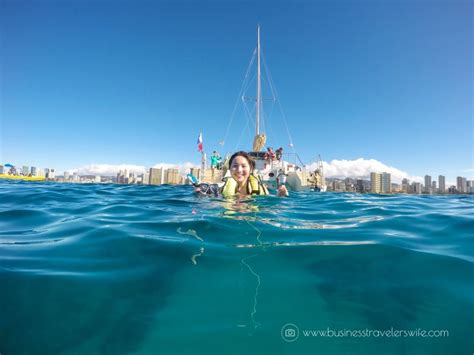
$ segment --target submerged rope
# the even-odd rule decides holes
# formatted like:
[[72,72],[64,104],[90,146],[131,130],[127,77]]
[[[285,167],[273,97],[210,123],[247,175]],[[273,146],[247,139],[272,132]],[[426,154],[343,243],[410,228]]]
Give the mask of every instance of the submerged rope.
[[[250,256],[242,258],[241,263],[248,268],[249,272],[256,278],[257,283],[254,296],[254,301],[253,308],[250,315],[251,323],[255,330],[261,323],[256,322],[255,318],[256,312],[257,314],[257,309],[259,290],[261,283],[261,278],[246,261],[251,258],[255,257],[259,254],[255,254]],[[249,219],[244,219],[252,228],[256,230],[257,234],[256,239],[260,247],[262,247],[262,250],[265,251],[265,247],[263,243],[260,238],[262,233],[257,227],[250,223]],[[255,212],[254,221],[257,220]]]
[[[177,230],[178,233],[184,235],[189,235],[193,236],[197,239],[202,242],[204,242],[204,239],[198,236],[196,231],[191,229],[189,229],[186,231],[182,231],[180,226]],[[191,258],[192,263],[195,265],[197,265],[197,263],[196,258],[202,255],[203,255],[204,251],[205,251],[204,247],[201,247],[200,249],[200,253],[192,255]]]
[[257,312],[257,303],[259,290],[261,283],[261,279],[260,277],[245,260],[248,259],[255,257],[258,254],[255,254],[248,257],[244,258],[241,259],[242,264],[246,266],[249,270],[252,275],[257,279],[257,285],[255,291],[253,308],[250,316],[251,318],[251,323],[255,329],[261,324],[255,321],[255,316]]
[[197,239],[201,241],[205,241],[200,237],[198,236],[196,231],[191,229],[189,229],[186,231],[185,232],[181,230],[181,228],[180,226],[177,230],[178,233],[184,235],[189,235],[193,236]]

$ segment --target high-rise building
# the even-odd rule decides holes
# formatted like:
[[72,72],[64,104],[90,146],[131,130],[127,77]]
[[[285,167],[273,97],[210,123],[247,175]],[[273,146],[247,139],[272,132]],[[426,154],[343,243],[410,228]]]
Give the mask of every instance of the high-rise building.
[[70,173],[67,171],[65,171],[64,174],[64,180],[67,181],[68,181],[70,177]]
[[381,192],[384,193],[391,193],[391,177],[390,173],[383,172],[381,175]]
[[432,187],[431,180],[432,182],[431,176],[427,175],[425,175],[424,180],[424,193],[430,194],[431,192],[431,185]]
[[422,190],[421,192],[421,183],[417,182],[413,182],[412,185],[412,190],[414,194],[421,194]]
[[456,186],[459,193],[466,193],[467,191],[467,185],[466,178],[464,177],[459,177],[458,175],[457,180],[457,186]]
[[346,190],[346,186],[345,181],[340,180],[336,180],[335,183],[335,191],[345,192]]
[[133,174],[132,174],[126,169],[122,170],[120,170],[117,175],[117,183],[121,184],[125,184],[132,183],[134,179],[133,178]]
[[163,168],[150,168],[149,177],[149,184],[152,185],[160,185],[164,183],[163,180]]
[[391,184],[391,192],[398,193],[404,192],[402,190],[402,186],[400,184],[392,183]]
[[344,192],[346,187],[344,181],[337,179],[330,179],[328,182],[328,187],[329,191],[340,192]]
[[171,169],[167,169],[166,172],[166,178],[165,183],[168,184],[180,184],[181,182],[181,181],[178,169],[173,168]]
[[439,174],[438,180],[439,190],[438,190],[441,194],[446,192],[445,177],[446,176],[440,175]]
[[119,171],[117,174],[117,183],[121,184],[125,182],[123,182],[124,179],[123,172],[124,171],[120,170]]
[[384,173],[378,174],[380,173],[371,172],[371,192],[374,193],[390,193],[391,191],[391,177],[390,173],[382,172]]
[[409,180],[405,178],[403,180],[402,178],[402,182],[401,191],[404,193],[409,193],[410,188],[409,187]]
[[33,166],[32,166],[30,170],[31,176],[37,176],[37,168]]
[[356,182],[356,192],[364,193],[365,192],[370,192],[370,181],[368,180],[361,179],[357,179]]
[[24,176],[28,176],[30,174],[29,167],[27,166],[23,166],[22,169],[22,175]]
[[55,177],[55,169],[49,169],[49,177],[47,178],[51,179],[54,179]]
[[373,193],[380,193],[381,191],[381,174],[375,173],[376,172],[371,172],[370,177],[371,186],[371,190],[369,190]]
[[142,173],[141,179],[141,183],[145,185],[148,185],[150,181],[149,182],[150,176],[151,175],[147,172],[146,171],[143,175]]
[[474,193],[474,180],[468,180],[467,183],[467,193],[472,193],[470,194]]
[[437,191],[437,186],[436,181],[432,181],[431,190],[432,193],[436,193]]
[[356,181],[352,178],[348,178],[344,179],[344,191],[349,192],[355,192],[356,190]]

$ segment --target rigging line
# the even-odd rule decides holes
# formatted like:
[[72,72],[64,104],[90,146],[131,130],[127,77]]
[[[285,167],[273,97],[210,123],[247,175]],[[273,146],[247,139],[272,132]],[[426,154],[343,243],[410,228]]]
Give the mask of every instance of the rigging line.
[[271,119],[275,105],[275,102],[276,100],[273,88],[269,79],[269,73],[268,75],[269,70],[267,65],[265,59],[263,52],[261,52],[264,66],[264,68],[266,75],[266,80],[272,94],[272,98],[271,100],[272,102],[270,114],[268,117],[269,121]]
[[234,150],[237,150],[238,146],[239,146],[242,139],[243,134],[247,128],[248,128],[250,119],[249,120],[250,114],[250,113],[247,106],[244,101],[244,103],[243,106],[246,111],[247,115],[246,116],[246,123],[244,127],[241,131],[241,133],[239,138],[235,146]]
[[270,114],[268,117],[269,117],[268,120],[268,125],[269,129],[273,131],[271,123],[271,119],[274,109],[274,104],[272,104]]
[[256,122],[254,118],[254,113],[256,109],[256,102],[255,102],[251,111],[248,108],[248,106],[244,99],[243,104],[245,111],[246,109],[247,120],[249,120],[253,125],[255,128]]
[[[247,84],[242,93],[242,97],[246,91],[247,92],[249,88],[252,84],[256,77],[256,73],[254,73],[250,80],[247,81]],[[247,97],[245,98],[252,101],[256,101],[256,99],[252,98],[247,98]]]
[[266,76],[266,82],[267,82],[271,92],[272,96],[271,100],[272,102],[270,114],[268,122],[268,126],[270,134],[269,137],[270,138],[275,140],[276,143],[277,139],[277,135],[276,135],[272,125],[270,117],[274,114],[273,113],[275,107],[275,103],[276,99],[274,89],[270,80],[269,69],[264,56],[263,51],[262,54],[262,59],[265,72]]
[[[271,123],[271,117],[273,113],[274,107],[275,106],[274,103],[275,101],[273,97],[272,99],[272,103],[269,115],[263,114],[264,118],[263,122],[264,132],[267,132],[264,130],[268,127],[271,132],[271,137],[269,134],[269,138],[273,137],[273,139],[277,140],[276,139],[277,137],[274,132]],[[270,82],[269,84],[268,78],[266,81],[271,88]],[[263,110],[263,100],[262,102],[262,112]],[[269,101],[270,99],[269,99],[265,101]]]
[[275,143],[277,140],[277,134],[276,136],[274,129],[273,131],[273,127],[269,121],[268,125],[270,134],[269,138],[271,137],[274,141]]
[[247,70],[238,96],[232,113],[231,118],[227,127],[225,136],[223,141],[224,145],[229,133],[231,125],[235,116],[235,112],[237,108],[240,99],[244,91],[245,83],[246,85],[246,80],[248,80],[248,76],[250,72],[252,66],[255,59],[256,53],[256,48],[255,48],[250,62],[247,68]]
[[248,123],[250,123],[246,126],[248,138],[249,138],[251,143],[249,143],[253,146],[252,142],[252,138],[253,136],[252,131],[254,130],[255,124],[253,125],[252,130],[250,124],[255,122],[254,118],[253,120],[255,109],[256,111],[256,105],[255,103],[251,112],[249,112],[248,117]]
[[[264,65],[265,68],[268,69],[268,73],[267,74],[270,82],[270,86],[273,88],[274,92],[275,98],[281,111],[284,124],[290,141],[290,146],[292,149],[293,153],[296,153],[290,131],[288,125],[286,121],[286,117],[282,108],[282,107],[278,94],[276,87],[274,84],[271,74],[270,70],[267,68],[265,64]],[[265,59],[264,62],[265,63]]]
[[[262,115],[264,116],[262,121],[263,131],[263,132],[268,133],[267,129],[272,130],[271,120],[270,118],[273,111],[273,108],[270,109],[270,114],[266,114],[266,112],[263,112]],[[276,136],[272,137],[275,138],[276,138]],[[267,135],[268,137],[268,134]]]
[[265,57],[262,51],[261,53],[264,66],[264,68],[268,81],[268,82],[272,95],[273,102],[276,101],[276,98],[274,90],[269,78],[270,78],[269,69],[266,63]]
[[[261,105],[262,122],[263,132],[266,132],[267,125],[267,121],[270,122],[271,115],[273,111],[273,107],[274,105],[272,102],[272,104],[270,110],[270,115],[267,114],[265,108],[267,108],[266,103],[264,102],[272,100],[270,101],[274,102],[273,101],[272,99],[269,99],[262,98]],[[269,86],[268,78],[267,80],[264,76],[263,80],[264,84],[266,84]]]
[[247,120],[251,120],[253,124],[255,122],[253,118],[253,114],[256,109],[256,103],[253,104],[253,107],[251,111],[248,108],[247,102],[243,101],[243,105],[244,107]]

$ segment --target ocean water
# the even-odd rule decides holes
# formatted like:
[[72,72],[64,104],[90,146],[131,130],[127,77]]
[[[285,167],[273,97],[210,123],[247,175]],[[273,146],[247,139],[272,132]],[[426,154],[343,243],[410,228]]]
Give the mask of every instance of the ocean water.
[[289,198],[263,197],[239,203],[195,196],[190,186],[83,185],[0,181],[0,351],[2,355],[29,354],[473,354],[474,344],[474,196],[415,196],[330,193],[292,193]]

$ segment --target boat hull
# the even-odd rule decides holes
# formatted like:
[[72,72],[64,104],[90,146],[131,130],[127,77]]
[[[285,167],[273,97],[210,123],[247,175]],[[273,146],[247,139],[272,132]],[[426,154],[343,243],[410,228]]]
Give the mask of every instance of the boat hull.
[[0,179],[16,180],[25,181],[44,181],[46,180],[45,177],[37,176],[20,176],[4,174],[0,174]]

